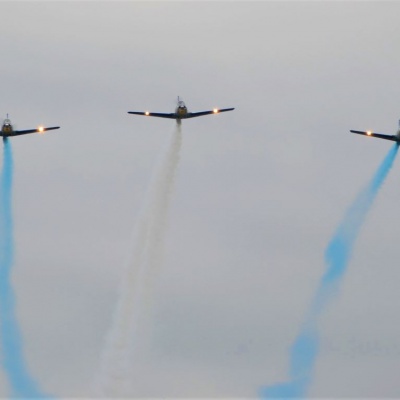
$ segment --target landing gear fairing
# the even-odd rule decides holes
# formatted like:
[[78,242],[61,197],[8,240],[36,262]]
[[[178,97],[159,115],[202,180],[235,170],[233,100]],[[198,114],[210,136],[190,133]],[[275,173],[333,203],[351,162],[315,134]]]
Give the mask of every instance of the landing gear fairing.
[[221,109],[215,108],[213,110],[197,112],[189,112],[184,102],[178,97],[177,104],[176,108],[174,113],[158,113],[146,111],[144,112],[129,111],[128,113],[131,114],[147,116],[164,118],[173,119],[177,120],[178,123],[183,119],[198,117],[211,114],[218,114],[222,112],[232,111],[234,108]]
[[39,126],[38,128],[25,130],[14,130],[13,125],[12,125],[10,120],[7,114],[7,117],[3,122],[0,133],[0,136],[4,138],[16,136],[33,133],[37,133],[41,134],[47,131],[58,129],[61,127],[47,127]]

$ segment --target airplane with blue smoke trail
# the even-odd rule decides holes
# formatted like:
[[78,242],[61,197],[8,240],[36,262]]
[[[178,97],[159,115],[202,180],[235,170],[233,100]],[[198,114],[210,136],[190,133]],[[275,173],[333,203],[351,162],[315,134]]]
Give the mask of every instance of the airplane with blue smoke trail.
[[128,111],[129,114],[133,114],[138,115],[164,118],[175,119],[179,125],[182,119],[186,119],[203,116],[205,115],[218,114],[222,112],[232,111],[234,108],[221,109],[215,108],[212,110],[196,112],[189,112],[183,100],[182,101],[178,95],[177,101],[177,105],[174,113],[158,113],[146,111],[144,112]]
[[399,128],[396,133],[395,135],[390,135],[372,132],[373,131],[364,131],[350,130],[350,132],[354,133],[371,137],[374,137],[387,140],[394,141],[398,143],[400,143],[400,119],[399,121]]
[[3,122],[2,127],[0,132],[0,136],[4,138],[11,137],[28,134],[35,133],[43,134],[46,131],[55,130],[61,128],[59,127],[46,127],[40,126],[36,128],[32,129],[24,130],[15,130],[12,125],[8,115],[7,113],[7,117]]
[[379,166],[371,180],[359,193],[347,211],[328,244],[325,253],[325,271],[316,290],[299,332],[290,349],[289,356],[289,381],[261,388],[261,396],[266,399],[276,399],[305,398],[314,380],[317,362],[320,351],[320,342],[319,325],[321,318],[339,290],[349,266],[355,244],[372,206],[392,167],[399,149],[400,143],[396,142]]
[[9,385],[10,394],[9,398],[30,398],[43,399],[49,397],[42,392],[37,382],[31,374],[28,367],[23,351],[24,345],[21,329],[18,319],[16,305],[16,297],[12,281],[12,276],[15,254],[14,227],[12,209],[12,205],[13,169],[14,171],[13,158],[11,144],[8,138],[4,136],[3,159],[3,166],[0,176],[0,367],[3,369]]

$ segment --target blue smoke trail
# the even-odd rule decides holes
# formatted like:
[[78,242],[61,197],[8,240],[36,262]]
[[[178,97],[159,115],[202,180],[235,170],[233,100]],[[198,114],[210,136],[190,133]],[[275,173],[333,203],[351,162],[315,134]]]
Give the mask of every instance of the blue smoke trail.
[[40,393],[36,384],[29,374],[25,365],[22,349],[22,338],[16,318],[15,307],[15,297],[11,281],[11,272],[14,259],[14,251],[13,230],[12,207],[13,162],[11,145],[6,138],[3,138],[4,143],[3,158],[3,169],[0,181],[0,297],[0,362],[6,373],[11,389],[11,397],[40,398],[46,397]]
[[379,167],[370,183],[359,194],[348,210],[327,247],[325,254],[327,269],[320,283],[302,326],[299,334],[292,345],[290,352],[290,382],[283,383],[262,388],[261,393],[263,398],[304,398],[312,381],[315,365],[319,350],[318,322],[320,316],[334,296],[345,273],[352,255],[353,247],[370,208],[385,180],[392,166],[400,145],[396,143],[389,152]]

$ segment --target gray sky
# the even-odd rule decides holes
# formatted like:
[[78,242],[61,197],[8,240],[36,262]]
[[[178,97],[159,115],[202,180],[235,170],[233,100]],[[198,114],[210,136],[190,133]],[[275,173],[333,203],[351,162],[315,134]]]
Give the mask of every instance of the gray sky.
[[[154,167],[175,122],[127,115],[127,110],[173,111],[176,96],[181,95],[191,110],[198,111],[217,107],[236,107],[235,112],[183,121],[183,147],[170,214],[165,257],[155,301],[156,327],[153,349],[134,378],[137,383],[136,396],[256,397],[259,387],[287,379],[288,352],[324,268],[323,250],[351,201],[371,176],[392,144],[349,134],[348,129],[367,129],[394,134],[400,115],[398,85],[400,80],[399,23],[400,4],[395,2],[26,2],[1,1],[0,35],[2,90],[1,114],[9,113],[17,128],[60,125],[61,129],[41,137],[33,135],[12,139],[15,163],[14,212],[17,252],[14,280],[27,360],[31,371],[45,391],[58,397],[89,396],[116,303],[123,263],[131,246],[130,236]],[[321,321],[322,347],[310,395],[321,397],[400,397],[400,326],[397,322],[399,277],[397,242],[400,232],[396,211],[400,198],[400,173],[397,161],[364,226],[340,294]],[[2,383],[0,395],[7,396]]]

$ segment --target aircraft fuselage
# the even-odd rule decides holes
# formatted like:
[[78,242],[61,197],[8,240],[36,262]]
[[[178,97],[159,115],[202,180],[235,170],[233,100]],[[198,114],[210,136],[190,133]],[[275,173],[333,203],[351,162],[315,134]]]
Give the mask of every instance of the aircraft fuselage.
[[184,101],[181,100],[179,96],[178,97],[177,102],[177,106],[175,110],[175,114],[176,116],[177,122],[180,122],[180,119],[185,118],[187,118],[188,114],[188,111]]
[[9,119],[5,119],[7,120],[4,120],[1,131],[1,136],[6,136],[11,133],[13,132],[13,128]]
[[187,107],[181,105],[177,107],[175,111],[177,118],[184,118],[188,113]]

